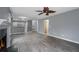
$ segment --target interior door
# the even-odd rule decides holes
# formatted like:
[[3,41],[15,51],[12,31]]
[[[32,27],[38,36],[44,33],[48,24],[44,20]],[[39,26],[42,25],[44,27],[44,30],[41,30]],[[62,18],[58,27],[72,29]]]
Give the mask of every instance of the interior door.
[[49,22],[49,20],[44,20],[44,32],[47,36],[48,32]]

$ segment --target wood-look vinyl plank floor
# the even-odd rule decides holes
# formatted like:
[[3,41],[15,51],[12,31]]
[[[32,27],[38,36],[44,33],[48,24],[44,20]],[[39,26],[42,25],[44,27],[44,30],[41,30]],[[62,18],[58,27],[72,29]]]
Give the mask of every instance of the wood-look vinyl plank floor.
[[78,52],[79,50],[79,44],[77,44],[63,40],[56,38],[47,36],[47,37],[41,34],[35,33],[37,32],[31,32],[33,33],[29,33],[22,35],[17,35],[13,36],[13,40],[12,43],[14,46],[14,48],[18,48],[18,52]]

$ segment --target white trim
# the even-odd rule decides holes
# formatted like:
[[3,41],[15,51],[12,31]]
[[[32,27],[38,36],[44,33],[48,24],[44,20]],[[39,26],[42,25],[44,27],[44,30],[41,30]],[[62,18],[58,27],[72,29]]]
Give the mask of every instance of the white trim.
[[[69,39],[58,36],[53,35],[49,34],[47,35],[49,36],[59,38],[59,39],[64,40],[75,43],[79,44],[79,42]],[[39,32],[37,33],[43,34],[45,33]]]
[[64,40],[75,43],[79,44],[79,42],[66,38],[60,37],[61,36],[50,35],[51,34],[47,35],[50,36],[58,38]]

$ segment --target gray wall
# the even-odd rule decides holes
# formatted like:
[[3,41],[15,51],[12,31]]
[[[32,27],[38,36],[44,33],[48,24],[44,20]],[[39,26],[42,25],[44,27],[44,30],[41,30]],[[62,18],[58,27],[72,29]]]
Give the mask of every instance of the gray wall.
[[42,20],[38,20],[38,31],[39,33],[43,33],[44,32],[43,28],[44,30],[44,21]]
[[0,7],[0,19],[7,19],[9,15],[9,7]]
[[[79,9],[75,9],[77,10],[70,11],[62,14],[57,15],[54,17],[50,17],[49,20],[49,28],[48,35],[57,37],[61,38],[65,38],[63,39],[77,43],[79,43]],[[44,24],[42,22],[44,21],[40,21],[38,22],[39,26],[38,24],[39,28],[38,28],[40,33],[41,31],[43,34],[43,29],[42,31],[43,27],[42,25]],[[41,26],[42,26],[42,27],[41,28]]]
[[37,31],[37,27],[38,23],[37,25],[38,20],[32,20],[32,29],[34,29],[34,31]]
[[27,32],[32,31],[32,20],[28,20],[27,22],[28,22],[27,28]]

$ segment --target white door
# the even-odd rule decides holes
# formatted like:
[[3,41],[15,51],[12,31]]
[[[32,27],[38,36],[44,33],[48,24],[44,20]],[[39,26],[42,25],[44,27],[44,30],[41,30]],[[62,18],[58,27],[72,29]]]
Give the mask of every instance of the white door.
[[47,36],[48,33],[49,25],[49,20],[44,20],[44,32]]

